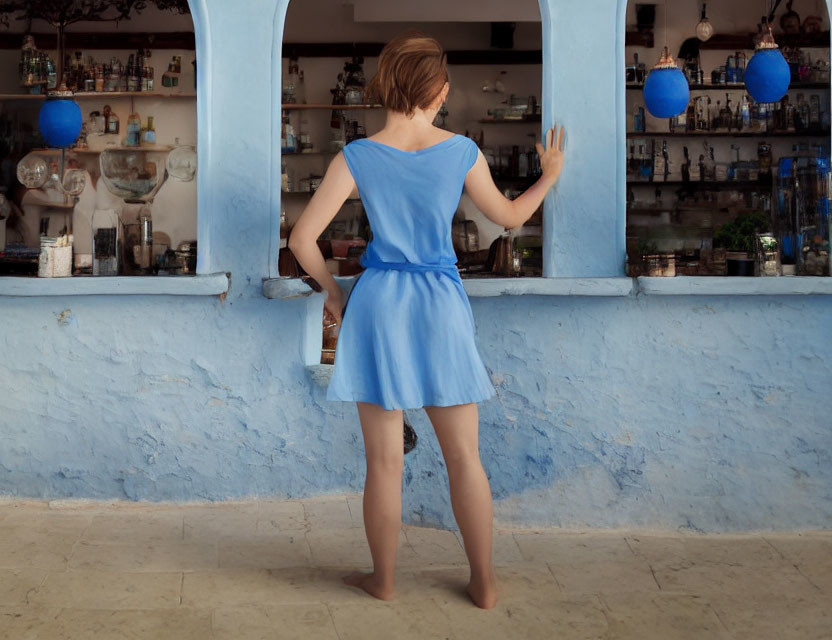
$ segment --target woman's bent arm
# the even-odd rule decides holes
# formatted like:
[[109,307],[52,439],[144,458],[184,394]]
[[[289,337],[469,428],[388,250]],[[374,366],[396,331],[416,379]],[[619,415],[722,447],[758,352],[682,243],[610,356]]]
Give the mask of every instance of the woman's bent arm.
[[336,215],[347,198],[354,192],[356,185],[346,163],[343,152],[339,152],[330,163],[320,185],[313,195],[296,224],[292,227],[288,245],[300,265],[327,293],[326,309],[340,322],[342,293],[332,274],[327,269],[324,257],[317,244],[317,240]]
[[465,180],[465,189],[475,206],[490,220],[506,228],[518,227],[528,220],[540,206],[549,190],[558,182],[563,165],[563,142],[564,128],[560,127],[557,145],[553,145],[553,128],[546,131],[547,146],[545,150],[539,142],[535,144],[541,160],[542,175],[530,188],[513,200],[506,198],[495,185],[488,165],[484,155],[479,151],[474,165],[469,171]]

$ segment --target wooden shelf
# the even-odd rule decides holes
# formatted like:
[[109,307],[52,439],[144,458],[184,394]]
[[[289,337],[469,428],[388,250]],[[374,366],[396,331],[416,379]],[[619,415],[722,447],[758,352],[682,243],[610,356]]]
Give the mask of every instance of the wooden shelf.
[[[134,51],[139,48],[156,50],[175,49],[195,51],[195,35],[193,31],[183,32],[138,32],[118,31],[96,32],[79,32],[71,31],[65,34],[65,50],[117,50]],[[57,33],[53,30],[32,34],[39,49],[51,51],[57,49]],[[16,33],[0,32],[0,49],[20,50],[23,35],[23,31]]]
[[[72,98],[76,100],[87,99],[110,98],[142,98],[165,99],[171,98],[192,99],[196,98],[196,93],[172,94],[150,92],[78,92]],[[47,94],[0,94],[0,100],[46,100]]]
[[627,30],[625,34],[625,46],[636,46],[650,48],[654,48],[654,31],[645,31],[641,32],[637,31],[631,31]]
[[766,138],[770,137],[791,138],[814,137],[824,137],[829,138],[832,133],[830,130],[813,130],[802,132],[745,132],[721,131],[700,133],[694,132],[657,132],[653,131],[647,132],[627,132],[627,139],[647,137],[686,138],[702,138],[725,137],[748,138]]
[[[101,150],[79,149],[71,148],[66,150],[68,155],[75,154],[99,154],[105,151],[128,151],[133,152],[137,151],[154,152],[169,152],[175,148],[172,146],[162,145],[131,147],[108,147]],[[61,149],[47,148],[45,149],[34,149],[30,152],[42,155],[61,155]]]
[[379,109],[384,108],[383,105],[377,104],[346,104],[342,105],[324,104],[310,104],[304,103],[300,104],[290,103],[282,104],[282,109],[289,110],[308,110],[315,109],[338,110],[365,109]]
[[[722,92],[739,91],[747,91],[744,84],[728,84],[724,85],[718,84],[706,84],[702,85],[689,85],[690,91],[718,91]],[[832,87],[829,83],[792,83],[789,88],[790,91],[803,90],[830,90]],[[645,85],[628,84],[625,88],[629,91],[642,91]]]
[[[700,50],[754,50],[754,33],[746,33],[744,34],[715,34],[709,41],[699,43]],[[825,48],[830,48],[830,31],[824,31],[814,34],[775,34],[775,40],[780,47]]]
[[281,153],[282,157],[290,156],[294,157],[309,156],[313,156],[334,155],[338,153],[337,151],[319,151],[318,150],[304,153],[297,152]]
[[[294,43],[283,41],[281,57],[288,58],[292,56],[303,57],[319,57],[348,58],[354,56],[362,56],[366,58],[378,57],[386,43],[382,42],[308,42]],[[464,50],[446,50],[448,65],[497,65],[520,64],[542,64],[542,49],[509,49],[505,50],[485,49],[466,49]],[[17,49],[21,46],[18,38]]]
[[627,181],[627,186],[661,187],[661,186],[673,188],[686,188],[698,190],[740,190],[771,189],[773,185],[771,181],[766,182],[756,181],[722,181],[718,182],[710,181],[669,181],[665,182],[661,181]]
[[485,118],[477,120],[477,122],[485,124],[534,124],[542,122],[539,116],[534,118],[512,119],[489,119]]

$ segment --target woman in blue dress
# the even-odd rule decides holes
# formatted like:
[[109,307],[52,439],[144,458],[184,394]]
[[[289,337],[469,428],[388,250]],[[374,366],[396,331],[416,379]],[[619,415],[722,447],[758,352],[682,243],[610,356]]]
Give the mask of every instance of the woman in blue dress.
[[[474,318],[457,269],[450,228],[463,188],[486,217],[505,228],[518,227],[531,217],[560,176],[563,164],[563,132],[546,131],[546,146],[536,143],[543,173],[536,183],[514,200],[506,199],[494,183],[486,160],[472,139],[434,127],[432,123],[450,91],[444,50],[435,39],[417,30],[407,30],[390,41],[380,53],[378,71],[367,86],[367,101],[378,100],[386,109],[386,125],[372,137],[353,140],[332,160],[320,185],[290,234],[289,246],[302,268],[326,290],[325,311],[340,325],[333,374],[327,393],[327,400],[356,402],[364,439],[367,466],[363,500],[364,525],[373,561],[373,571],[349,574],[343,581],[385,601],[393,598],[396,555],[401,525],[401,481],[403,466],[403,409],[424,408],[434,428],[447,466],[452,506],[470,566],[470,578],[466,591],[477,606],[491,609],[497,602],[497,585],[492,563],[493,508],[490,487],[478,453],[478,403],[496,393],[476,347]],[[345,310],[341,289],[328,271],[316,241],[349,196],[361,197],[373,236],[360,260],[365,269],[353,287]]]

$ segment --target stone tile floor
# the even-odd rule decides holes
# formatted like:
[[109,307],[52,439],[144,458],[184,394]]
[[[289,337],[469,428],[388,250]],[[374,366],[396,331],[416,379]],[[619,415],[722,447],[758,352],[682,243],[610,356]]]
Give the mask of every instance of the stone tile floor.
[[81,501],[0,501],[0,636],[3,640],[144,638],[185,640],[270,638],[327,640],[418,639],[585,639],[832,640],[832,531],[795,534],[704,535],[641,531],[496,530],[494,555],[499,583],[500,604],[490,611],[475,608],[462,592],[468,573],[457,532],[402,526],[396,601],[383,603],[341,583],[340,577],[354,568],[369,568],[370,557],[363,531],[360,494],[295,501],[232,502],[195,505]]

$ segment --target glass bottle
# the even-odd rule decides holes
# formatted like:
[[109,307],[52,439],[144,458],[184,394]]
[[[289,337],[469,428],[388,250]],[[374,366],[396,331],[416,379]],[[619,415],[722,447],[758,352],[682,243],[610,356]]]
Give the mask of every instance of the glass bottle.
[[304,74],[303,70],[300,70],[298,76],[298,83],[296,91],[296,99],[298,104],[306,104],[306,87],[304,78]]
[[813,130],[818,130],[821,126],[820,103],[820,95],[815,94],[810,97],[809,106],[809,127]]
[[147,123],[147,127],[144,131],[143,136],[143,142],[152,145],[156,144],[156,133],[154,125],[154,117],[149,115]]
[[138,147],[141,143],[141,135],[142,127],[140,115],[134,112],[129,115],[127,122],[127,129],[125,145],[129,147]]
[[116,113],[112,111],[110,105],[105,105],[103,111],[105,122],[105,132],[109,134],[120,134],[120,121]]
[[109,76],[105,88],[106,91],[111,92],[115,92],[119,90],[121,70],[121,63],[117,58],[113,57],[109,66]]
[[297,88],[299,81],[297,58],[293,57],[289,58],[288,68],[283,88],[282,100],[284,104],[293,104],[297,102]]

